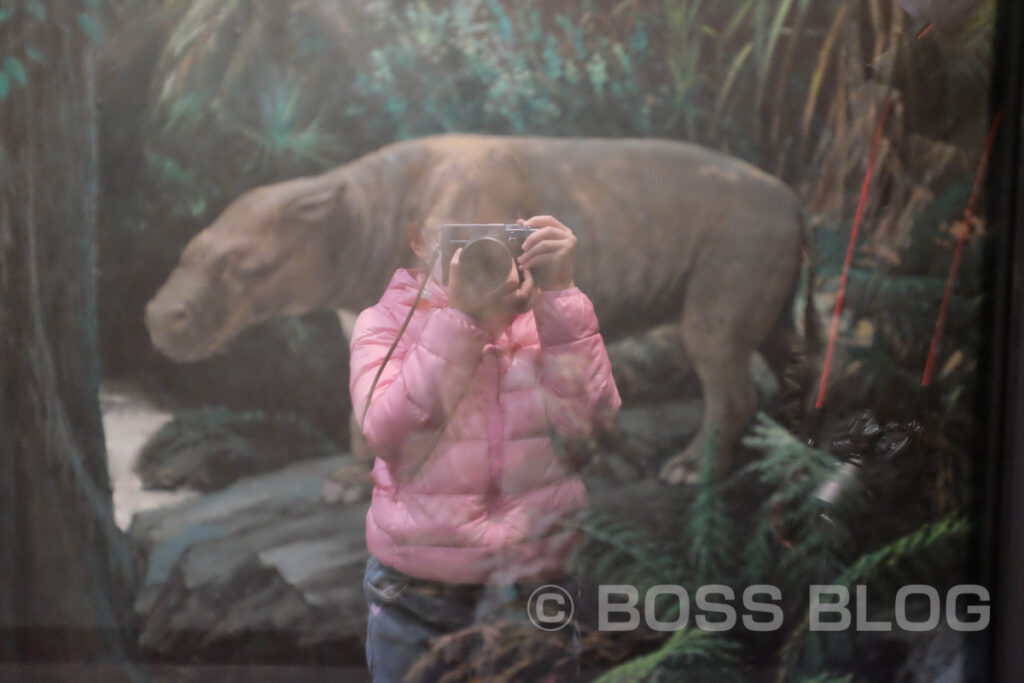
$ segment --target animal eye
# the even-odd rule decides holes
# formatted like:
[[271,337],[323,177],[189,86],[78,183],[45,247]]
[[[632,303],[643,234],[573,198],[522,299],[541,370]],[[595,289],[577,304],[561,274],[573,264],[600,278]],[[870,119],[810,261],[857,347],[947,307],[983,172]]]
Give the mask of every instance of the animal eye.
[[237,251],[229,253],[225,256],[222,267],[222,275],[227,276],[236,275],[249,277],[259,275],[270,270],[274,264],[265,260],[256,258],[251,254],[247,254],[241,251]]
[[268,272],[272,269],[274,263],[263,261],[251,260],[240,260],[234,269],[238,274],[248,276],[255,276],[264,274]]

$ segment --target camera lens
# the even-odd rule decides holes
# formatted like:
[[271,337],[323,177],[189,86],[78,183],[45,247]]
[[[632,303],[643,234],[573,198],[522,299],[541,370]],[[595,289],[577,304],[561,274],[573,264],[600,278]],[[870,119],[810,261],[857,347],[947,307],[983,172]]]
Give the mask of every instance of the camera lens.
[[472,241],[463,248],[459,260],[459,276],[474,286],[487,291],[493,290],[501,285],[507,280],[514,265],[510,251],[503,242],[491,236],[486,236]]

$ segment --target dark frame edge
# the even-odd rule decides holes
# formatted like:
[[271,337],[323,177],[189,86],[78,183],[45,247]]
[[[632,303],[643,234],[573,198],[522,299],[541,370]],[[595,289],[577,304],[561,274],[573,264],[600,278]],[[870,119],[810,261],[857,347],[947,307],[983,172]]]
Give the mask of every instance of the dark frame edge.
[[979,583],[991,589],[992,620],[988,633],[968,651],[979,661],[969,662],[968,671],[984,676],[980,680],[1024,682],[1024,657],[1020,656],[1024,635],[1024,500],[1014,493],[1024,491],[1024,419],[1024,329],[1024,155],[1022,151],[1022,111],[1024,48],[1024,4],[1016,0],[1002,0],[998,5],[990,103],[991,118],[1001,111],[1005,117],[988,180],[988,223],[994,230],[985,254],[991,295],[982,312],[981,325],[988,334],[989,346],[980,356],[979,423],[983,431],[979,455],[985,456],[977,468],[974,519],[979,521],[972,545],[972,571]]

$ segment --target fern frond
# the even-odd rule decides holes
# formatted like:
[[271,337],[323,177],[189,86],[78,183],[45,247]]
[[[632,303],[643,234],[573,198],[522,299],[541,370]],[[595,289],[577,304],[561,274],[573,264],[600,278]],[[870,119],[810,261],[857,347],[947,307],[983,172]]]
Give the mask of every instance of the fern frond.
[[581,560],[586,572],[609,582],[614,581],[635,585],[639,588],[655,584],[678,583],[682,568],[674,558],[675,553],[654,541],[640,529],[632,524],[597,515],[592,515],[587,519],[566,524],[582,531],[589,542]]
[[690,557],[698,584],[721,583],[735,569],[735,530],[726,511],[713,471],[714,439],[710,439],[705,450],[698,493],[690,509],[687,536],[690,547]]
[[739,644],[722,636],[699,630],[690,628],[677,631],[655,652],[631,660],[603,674],[595,683],[639,683],[671,665],[688,668],[698,666],[705,670],[711,667],[725,675],[725,667],[737,663],[736,652],[739,648]]
[[775,496],[777,500],[788,500],[801,495],[811,486],[816,486],[830,474],[837,462],[834,456],[825,451],[813,448],[802,442],[783,427],[763,413],[759,413],[752,434],[743,439],[743,445],[763,452],[763,457],[744,468],[741,474],[752,474],[765,484],[778,487]]
[[[876,550],[863,555],[843,572],[833,583],[848,587],[861,583],[886,571],[894,571],[911,562],[922,554],[948,543],[963,540],[971,527],[957,512],[934,522],[929,522],[916,530]],[[809,626],[809,613],[790,635],[782,649],[777,683],[786,681],[802,651]]]
[[897,539],[885,546],[862,556],[840,576],[836,583],[848,586],[864,582],[886,570],[895,570],[901,564],[912,560],[920,554],[943,544],[964,539],[971,528],[969,522],[955,513],[932,523],[927,524],[913,532]]

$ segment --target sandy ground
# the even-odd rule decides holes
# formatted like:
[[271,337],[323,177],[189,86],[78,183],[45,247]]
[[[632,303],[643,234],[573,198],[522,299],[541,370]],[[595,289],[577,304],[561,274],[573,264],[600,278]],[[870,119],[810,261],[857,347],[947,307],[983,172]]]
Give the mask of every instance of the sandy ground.
[[132,469],[135,457],[148,438],[172,417],[171,413],[157,409],[133,387],[106,382],[101,385],[100,400],[107,447],[109,472],[113,489],[113,498],[116,522],[121,529],[127,529],[134,514],[140,511],[178,501],[196,495],[192,492],[174,492],[146,491]]

